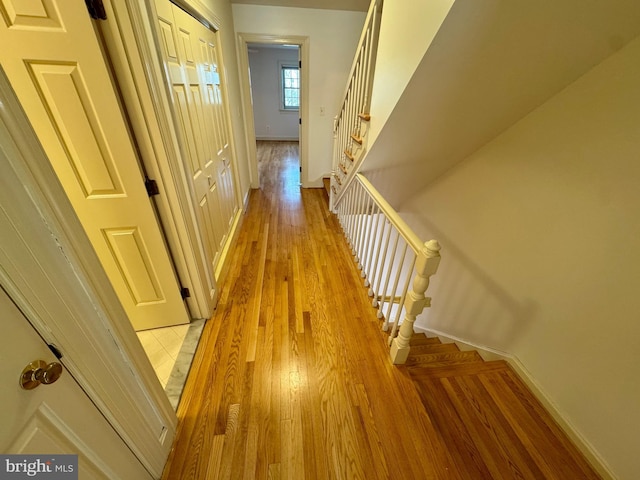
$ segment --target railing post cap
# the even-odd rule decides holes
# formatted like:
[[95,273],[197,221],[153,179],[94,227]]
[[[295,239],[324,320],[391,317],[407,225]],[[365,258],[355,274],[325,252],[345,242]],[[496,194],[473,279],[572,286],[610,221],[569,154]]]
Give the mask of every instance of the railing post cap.
[[435,256],[439,255],[439,250],[440,252],[441,247],[438,241],[434,239],[433,239],[424,243],[423,249],[424,253],[428,256]]

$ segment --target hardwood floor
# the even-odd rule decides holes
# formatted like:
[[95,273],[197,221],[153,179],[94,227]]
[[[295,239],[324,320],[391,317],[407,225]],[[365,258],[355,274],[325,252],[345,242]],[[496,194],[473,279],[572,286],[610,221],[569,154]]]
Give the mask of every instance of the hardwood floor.
[[176,441],[163,475],[163,479],[471,479],[457,463],[458,457],[443,441],[441,418],[428,414],[421,397],[429,393],[415,388],[407,367],[392,367],[379,323],[335,217],[328,212],[324,189],[300,189],[297,144],[278,142],[261,142],[258,149],[261,188],[251,192],[247,212],[231,254],[230,266],[215,315],[207,322],[178,411],[179,423]]

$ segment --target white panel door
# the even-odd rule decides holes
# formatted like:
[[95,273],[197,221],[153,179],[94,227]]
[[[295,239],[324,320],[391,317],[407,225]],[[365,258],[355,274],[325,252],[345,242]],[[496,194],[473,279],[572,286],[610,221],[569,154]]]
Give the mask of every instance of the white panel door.
[[217,51],[217,40],[219,33],[210,31],[198,23],[198,39],[200,44],[202,80],[205,86],[207,97],[207,105],[211,120],[211,125],[209,129],[213,143],[214,153],[218,160],[217,165],[217,171],[219,186],[221,211],[228,230],[230,227],[238,207],[236,199],[231,167],[232,156],[229,138],[229,128],[226,115],[222,87],[223,77]]
[[0,0],[0,61],[111,281],[136,330],[186,323],[189,318],[163,237],[145,187],[133,140],[130,136],[102,51],[84,2],[63,0]]
[[0,411],[0,452],[7,454],[77,454],[79,458],[79,478],[84,480],[97,479],[130,479],[143,480],[152,478],[68,372],[64,370],[57,382],[46,385],[42,384],[31,390],[21,389],[19,379],[24,368],[33,361],[42,359],[45,363],[58,362],[49,349],[1,287],[0,289],[0,338],[4,341],[0,350],[0,390],[2,394],[2,407]]
[[156,0],[163,56],[171,84],[173,102],[175,107],[186,156],[185,162],[192,184],[191,188],[198,211],[198,220],[201,227],[203,243],[211,266],[211,277],[216,269],[237,208],[231,169],[231,153],[226,117],[221,89],[219,67],[216,54],[216,34],[185,12],[166,0]]

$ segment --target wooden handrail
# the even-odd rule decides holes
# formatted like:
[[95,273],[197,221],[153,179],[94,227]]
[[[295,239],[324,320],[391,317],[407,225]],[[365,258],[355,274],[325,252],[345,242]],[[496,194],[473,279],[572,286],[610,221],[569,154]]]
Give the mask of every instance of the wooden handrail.
[[358,173],[355,177],[358,182],[362,185],[374,202],[378,205],[385,216],[394,226],[416,254],[423,248],[423,242],[413,231],[409,226],[398,214],[395,210],[384,198],[370,182],[363,175]]

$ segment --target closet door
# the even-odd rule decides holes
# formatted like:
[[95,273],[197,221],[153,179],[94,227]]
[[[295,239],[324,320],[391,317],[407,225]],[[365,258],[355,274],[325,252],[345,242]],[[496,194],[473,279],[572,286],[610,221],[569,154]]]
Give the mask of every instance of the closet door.
[[167,0],[156,0],[163,55],[171,86],[172,96],[183,144],[185,164],[191,183],[191,190],[196,207],[202,240],[211,268],[211,280],[217,267],[235,215],[238,210],[234,187],[228,125],[226,117],[217,52],[216,33]]
[[146,190],[134,140],[131,135],[98,38],[84,2],[76,1],[8,1],[0,2],[0,62],[30,121],[127,314],[136,330],[188,323],[189,316],[180,293],[180,287],[154,210]]
[[209,63],[205,69],[209,69],[213,73],[208,77],[214,80],[207,83],[212,114],[217,121],[216,152],[218,159],[218,178],[220,185],[221,204],[224,218],[230,228],[238,208],[233,180],[232,163],[232,157],[229,139],[230,130],[225,112],[222,88],[223,75],[221,75],[221,66],[218,60],[217,50],[218,46],[217,39],[219,33],[209,32],[207,44],[208,57]]
[[196,35],[193,30],[198,30],[198,23],[187,14],[173,5],[167,0],[156,0],[161,37],[161,43],[165,65],[169,77],[173,102],[179,126],[179,133],[182,139],[184,160],[190,183],[190,188],[196,210],[201,239],[209,265],[209,290],[213,291],[215,268],[219,260],[225,235],[224,223],[220,207],[216,166],[208,138],[211,134],[205,124],[205,92],[198,73],[198,61],[196,57],[199,52]]

